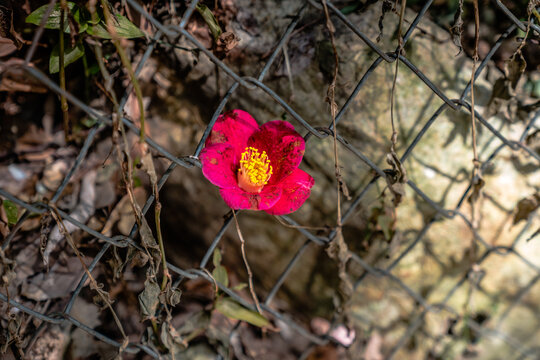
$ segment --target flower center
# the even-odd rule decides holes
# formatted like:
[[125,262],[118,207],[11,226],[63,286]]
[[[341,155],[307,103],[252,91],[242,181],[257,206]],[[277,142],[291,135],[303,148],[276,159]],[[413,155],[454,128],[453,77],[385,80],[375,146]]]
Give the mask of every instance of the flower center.
[[259,154],[259,150],[253,147],[246,147],[245,151],[241,154],[240,167],[238,171],[238,181],[239,187],[248,192],[260,192],[262,189],[268,182],[272,174],[272,167],[270,164],[270,160],[265,151]]

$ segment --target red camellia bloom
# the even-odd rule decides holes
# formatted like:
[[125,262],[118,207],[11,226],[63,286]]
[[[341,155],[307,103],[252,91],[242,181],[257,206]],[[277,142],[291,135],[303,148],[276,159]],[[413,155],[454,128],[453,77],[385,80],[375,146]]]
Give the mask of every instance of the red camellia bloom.
[[229,207],[236,210],[240,209],[263,210],[272,215],[282,215],[296,211],[309,196],[314,180],[310,175],[298,168],[305,150],[305,142],[290,123],[279,120],[267,122],[260,127],[250,114],[241,110],[234,110],[219,116],[200,156],[204,176],[212,183],[220,188],[220,194]]

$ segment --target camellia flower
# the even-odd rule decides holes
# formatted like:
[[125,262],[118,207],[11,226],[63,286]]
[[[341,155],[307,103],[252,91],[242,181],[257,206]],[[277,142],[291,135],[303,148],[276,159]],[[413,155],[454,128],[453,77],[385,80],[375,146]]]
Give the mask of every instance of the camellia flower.
[[305,150],[305,142],[290,123],[279,120],[267,122],[260,127],[250,114],[241,110],[234,110],[219,116],[206,142],[200,157],[203,175],[212,183],[220,188],[220,194],[228,206],[236,210],[240,209],[263,210],[272,215],[282,215],[296,211],[310,195],[314,180],[310,175],[298,168]]

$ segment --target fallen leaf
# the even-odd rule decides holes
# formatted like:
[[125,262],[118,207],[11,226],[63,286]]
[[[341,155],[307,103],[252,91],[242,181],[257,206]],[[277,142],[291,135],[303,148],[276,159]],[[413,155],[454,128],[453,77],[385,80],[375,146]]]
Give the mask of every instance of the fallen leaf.
[[0,38],[0,57],[3,57],[8,55],[14,52],[17,48],[13,40],[7,38],[1,37]]
[[[69,295],[77,286],[83,271],[83,268],[80,261],[77,257],[68,258],[65,263],[58,261],[54,264],[48,272],[41,272],[32,277],[29,281],[23,283],[21,293],[23,296],[36,301],[44,301],[50,299],[62,298]],[[85,257],[85,263],[88,267],[92,259]]]

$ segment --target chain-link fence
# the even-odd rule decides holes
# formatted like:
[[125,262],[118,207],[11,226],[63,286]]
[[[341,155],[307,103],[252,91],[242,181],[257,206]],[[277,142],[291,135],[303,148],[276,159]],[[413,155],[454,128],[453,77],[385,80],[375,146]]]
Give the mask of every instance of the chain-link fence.
[[[478,285],[482,275],[474,265],[460,275],[460,280],[447,290],[440,302],[429,302],[423,295],[406,284],[404,280],[392,272],[408,254],[421,244],[424,236],[436,222],[460,219],[470,228],[476,242],[485,250],[474,263],[477,267],[491,257],[516,257],[536,274],[528,284],[522,287],[499,319],[496,327],[485,327],[479,319],[467,318],[468,327],[480,337],[489,337],[502,341],[513,349],[516,359],[536,359],[540,357],[539,347],[529,347],[500,329],[506,317],[540,279],[540,264],[533,263],[517,250],[516,246],[530,226],[532,215],[509,247],[492,245],[477,232],[470,217],[462,211],[462,206],[474,189],[470,185],[464,191],[456,207],[451,209],[443,208],[412,181],[408,180],[405,185],[436,211],[436,216],[429,220],[413,241],[387,266],[383,268],[373,266],[356,253],[349,259],[364,268],[364,273],[355,280],[355,288],[361,287],[368,276],[389,280],[404,291],[417,304],[415,312],[411,313],[406,331],[402,332],[392,348],[384,354],[385,358],[392,359],[421,328],[429,314],[445,313],[458,319],[464,316],[463,311],[448,304],[455,292],[467,284]],[[159,42],[177,43],[181,37],[188,40],[235,82],[222,98],[192,155],[178,157],[147,137],[146,142],[158,154],[172,162],[157,183],[160,190],[178,165],[199,172],[200,163],[197,158],[218,117],[222,113],[230,98],[239,88],[260,89],[307,131],[307,145],[332,135],[332,122],[325,128],[315,127],[292,108],[285,99],[264,84],[269,70],[283,50],[307,8],[312,7],[322,9],[321,4],[309,1],[295,14],[258,75],[251,77],[237,74],[196,39],[186,28],[198,4],[196,0],[190,2],[178,25],[164,25],[151,15],[136,0],[126,0],[128,4],[158,30],[149,44],[136,69],[138,75]],[[112,247],[124,248],[129,247],[142,248],[137,239],[137,225],[133,227],[130,236],[106,236],[51,205],[59,199],[70,181],[84,162],[91,147],[101,129],[112,124],[112,116],[103,115],[70,93],[62,90],[53,80],[29,64],[35,50],[33,46],[27,54],[26,63],[19,66],[55,93],[65,96],[69,102],[99,121],[91,129],[74,163],[49,203],[27,203],[0,188],[0,196],[26,209],[1,246],[5,251],[30,215],[57,211],[60,218],[105,243],[87,267],[90,274]],[[365,73],[336,116],[336,125],[345,116],[351,104],[370,76],[381,63],[399,61],[412,72],[444,102],[419,131],[400,157],[402,163],[408,158],[443,111],[449,109],[471,111],[471,105],[465,100],[471,91],[470,82],[463,90],[459,99],[451,99],[406,57],[395,52],[386,53],[357,27],[332,2],[326,2],[333,21],[344,24],[378,56]],[[272,318],[283,322],[311,343],[301,357],[306,358],[312,348],[333,341],[329,335],[317,335],[308,331],[306,326],[293,320],[289,314],[276,311],[271,303],[309,245],[328,246],[336,236],[336,227],[326,237],[301,227],[290,216],[282,216],[283,220],[297,229],[306,239],[281,274],[260,305],[263,311]],[[31,316],[42,321],[41,325],[70,323],[109,344],[121,348],[123,344],[70,316],[75,301],[88,280],[88,274],[83,272],[77,287],[63,311],[59,313],[40,313],[12,299],[13,294],[0,293],[1,300]],[[477,121],[500,145],[482,161],[481,170],[489,163],[495,160],[504,149],[525,154],[539,164],[540,155],[525,145],[524,140],[534,128],[538,114],[533,115],[518,138],[507,138],[480,114],[476,113]],[[360,150],[347,141],[346,134],[336,136],[339,144],[372,169],[375,175],[344,211],[341,223],[346,224],[362,201],[366,193],[379,181],[384,182],[390,172],[381,168]],[[199,268],[182,269],[168,263],[170,271],[176,275],[173,286],[177,286],[185,279],[201,278],[214,283],[205,268],[224,234],[234,221],[231,214],[226,219],[200,262]],[[540,33],[539,25],[518,20],[499,0],[493,2],[513,23],[499,38],[476,69],[475,78],[480,76],[505,39],[517,30],[526,31],[529,25],[535,37]],[[432,4],[432,0],[425,4],[403,36],[403,43],[407,42]],[[130,353],[144,352],[155,358],[160,358],[155,349],[141,343],[132,342],[123,351]],[[232,289],[219,284],[220,290],[246,307],[255,310],[255,306],[247,302]],[[122,118],[123,123],[131,131],[139,135],[139,130],[130,119]],[[150,196],[142,210],[145,214],[154,202],[154,196]],[[124,107],[132,90],[130,87],[120,102],[120,109]],[[33,40],[36,44],[42,34],[39,30]],[[450,343],[453,338],[449,332]],[[436,342],[442,339],[430,339]]]

